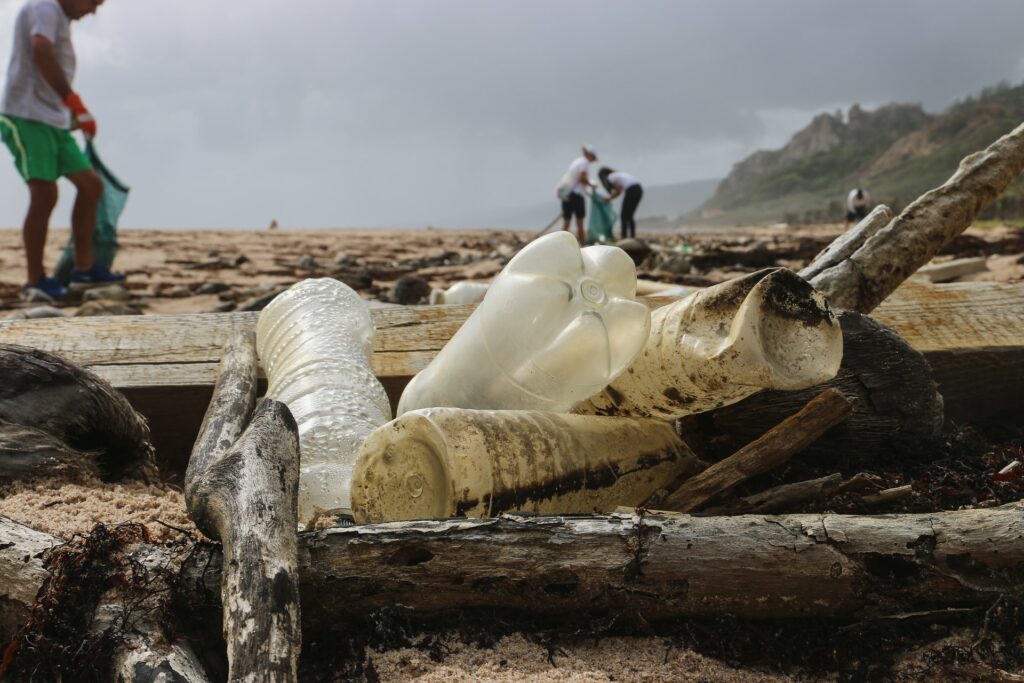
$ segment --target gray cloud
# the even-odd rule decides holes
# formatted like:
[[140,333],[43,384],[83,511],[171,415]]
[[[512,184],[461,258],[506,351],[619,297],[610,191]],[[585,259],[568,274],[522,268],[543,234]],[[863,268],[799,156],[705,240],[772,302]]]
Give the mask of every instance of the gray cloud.
[[[74,26],[80,61],[76,87],[100,119],[100,152],[134,188],[123,224],[141,227],[261,227],[275,217],[286,227],[457,224],[460,213],[551,200],[552,187],[583,141],[598,145],[603,161],[634,172],[649,185],[723,175],[735,161],[759,148],[777,146],[820,111],[897,101],[919,102],[933,111],[997,81],[1024,79],[1024,44],[1019,40],[1024,4],[1014,0],[900,0],[865,0],[854,5],[810,0],[634,0],[630,2],[529,0],[508,3],[474,0],[303,0],[294,4],[268,0],[179,0],[156,13],[149,3],[108,0],[98,14]],[[19,225],[26,198],[12,170],[0,173],[0,225]],[[21,0],[0,0],[0,55],[10,50],[10,22]],[[66,201],[53,222],[67,224]]]

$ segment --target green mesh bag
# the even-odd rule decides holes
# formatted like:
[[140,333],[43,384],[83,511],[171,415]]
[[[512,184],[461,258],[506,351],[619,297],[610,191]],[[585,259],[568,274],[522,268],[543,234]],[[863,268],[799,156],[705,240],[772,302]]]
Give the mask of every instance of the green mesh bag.
[[[118,249],[117,234],[117,223],[127,201],[129,188],[114,175],[101,161],[92,142],[88,141],[85,146],[84,152],[103,181],[104,189],[98,204],[93,244],[94,262],[111,268]],[[70,281],[70,277],[73,266],[73,243],[70,238],[55,268],[54,277],[67,286]]]

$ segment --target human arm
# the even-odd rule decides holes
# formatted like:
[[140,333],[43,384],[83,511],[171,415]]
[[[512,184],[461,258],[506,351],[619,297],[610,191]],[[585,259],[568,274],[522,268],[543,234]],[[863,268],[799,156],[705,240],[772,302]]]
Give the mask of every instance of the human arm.
[[37,34],[33,34],[31,44],[33,62],[43,79],[50,85],[73,114],[74,126],[80,128],[88,138],[95,137],[97,130],[97,126],[94,118],[77,94],[73,92],[69,82],[55,55],[52,42],[44,36]]
[[44,36],[36,34],[32,36],[31,41],[32,59],[41,76],[54,90],[62,100],[72,94],[72,90],[65,74],[58,61],[51,41]]

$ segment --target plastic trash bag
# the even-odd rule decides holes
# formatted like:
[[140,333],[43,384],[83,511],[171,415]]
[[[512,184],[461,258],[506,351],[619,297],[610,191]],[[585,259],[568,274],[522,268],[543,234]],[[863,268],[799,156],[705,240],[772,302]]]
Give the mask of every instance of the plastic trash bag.
[[[114,175],[101,161],[91,140],[86,142],[84,152],[103,181],[104,189],[98,204],[93,244],[94,262],[110,268],[116,255],[118,247],[117,238],[117,223],[127,201],[129,188]],[[70,281],[70,277],[73,266],[73,242],[70,238],[55,268],[54,277],[67,286]]]
[[587,241],[588,244],[613,242],[613,228],[617,220],[617,215],[611,203],[604,201],[605,196],[593,190],[591,194],[591,210],[589,215]]

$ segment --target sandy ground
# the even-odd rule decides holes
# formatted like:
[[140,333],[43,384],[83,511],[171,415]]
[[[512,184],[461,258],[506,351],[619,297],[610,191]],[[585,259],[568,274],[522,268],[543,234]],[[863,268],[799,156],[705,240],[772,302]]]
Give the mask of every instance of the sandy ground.
[[[222,231],[124,230],[121,235],[121,251],[114,266],[129,273],[130,302],[138,311],[153,314],[229,310],[245,301],[307,277],[330,273],[337,263],[358,263],[369,284],[360,292],[368,298],[385,296],[396,279],[410,270],[436,287],[464,279],[488,281],[528,234],[490,231],[292,231]],[[660,638],[614,638],[564,645],[549,659],[549,649],[516,635],[501,639],[494,647],[480,648],[451,639],[444,644],[441,662],[414,648],[368,653],[370,667],[380,680],[457,681],[658,681],[662,680],[751,681],[828,680],[833,678],[760,672],[717,661],[688,650],[670,647]],[[107,484],[96,481],[55,482],[49,481],[0,485],[0,515],[64,538],[88,530],[96,523],[142,522],[156,539],[169,539],[184,529],[195,532],[185,512],[181,492],[167,485]],[[719,248],[747,249],[758,242],[795,245],[791,264],[796,268],[841,231],[838,225],[794,229],[764,228],[708,234],[659,234],[653,238],[666,252],[712,244]],[[17,298],[24,276],[19,232],[0,229],[0,317],[26,308]],[[1019,252],[990,254],[987,269],[964,279],[1024,282],[1024,259]],[[54,230],[49,238],[47,264],[53,265],[67,237],[67,230]],[[693,275],[707,283],[725,279],[743,271],[718,266]],[[1007,229],[968,230],[968,236],[982,240],[996,240],[1015,234]],[[210,282],[225,286],[223,291],[208,294],[195,291]],[[59,303],[62,314],[71,315],[79,311],[79,303]],[[915,659],[903,669],[906,680],[917,680]],[[667,273],[658,270],[644,274],[655,279]],[[935,261],[954,258],[946,254]]]

